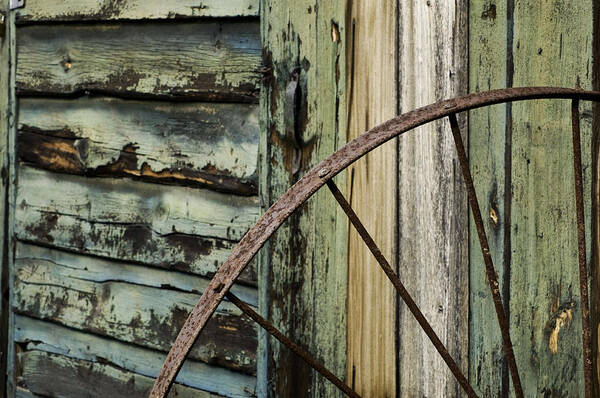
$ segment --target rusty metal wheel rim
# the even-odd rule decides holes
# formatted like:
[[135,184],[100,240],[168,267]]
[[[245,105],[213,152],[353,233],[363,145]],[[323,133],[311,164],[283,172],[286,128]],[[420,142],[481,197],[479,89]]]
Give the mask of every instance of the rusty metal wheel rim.
[[457,113],[495,104],[534,99],[572,99],[573,152],[577,219],[580,283],[580,292],[582,304],[584,371],[586,397],[591,398],[591,350],[585,240],[585,226],[583,216],[583,198],[578,100],[600,101],[600,92],[586,91],[578,89],[547,87],[523,87],[489,91],[441,101],[398,116],[362,134],[319,163],[282,195],[244,236],[225,262],[218,270],[188,317],[167,356],[150,394],[151,398],[162,398],[166,396],[189,351],[212,314],[225,296],[275,337],[297,353],[313,367],[349,396],[359,396],[316,361],[311,356],[280,333],[271,325],[228,291],[243,270],[265,243],[290,215],[312,196],[321,186],[327,185],[363,239],[377,259],[386,274],[469,397],[478,397],[473,389],[447,352],[425,319],[419,320],[420,311],[385,259],[372,240],[342,195],[333,182],[334,177],[364,155],[393,138],[429,122],[448,117],[451,127],[468,194],[469,202],[476,225],[486,266],[486,270],[503,338],[504,347],[516,396],[522,398],[523,394],[497,282],[478,205],[458,124],[455,117]]

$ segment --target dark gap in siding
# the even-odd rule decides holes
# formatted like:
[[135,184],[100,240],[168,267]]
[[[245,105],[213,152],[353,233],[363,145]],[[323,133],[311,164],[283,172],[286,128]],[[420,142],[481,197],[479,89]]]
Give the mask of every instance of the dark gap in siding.
[[146,101],[160,101],[177,103],[182,102],[238,103],[245,104],[258,104],[259,100],[258,95],[251,95],[231,93],[229,94],[217,94],[207,95],[199,93],[197,94],[173,95],[148,94],[136,92],[129,92],[93,89],[83,89],[70,92],[56,93],[48,93],[16,88],[17,98],[76,99],[86,97],[92,98],[97,97],[106,97],[117,98],[123,100]]
[[[505,136],[504,159],[505,176],[504,183],[504,216],[503,225],[504,231],[503,264],[502,292],[504,308],[507,318],[510,323],[510,286],[512,250],[511,241],[511,230],[512,226],[511,222],[512,204],[512,102],[506,103],[506,121]],[[506,71],[506,87],[513,87],[514,63],[513,54],[514,32],[514,0],[507,0],[507,48]],[[510,393],[510,387],[508,365],[505,357],[503,357],[502,366],[502,397],[508,398]]]
[[[1,243],[2,247],[2,265],[0,291],[0,308],[1,313],[0,318],[0,373],[3,377],[0,377],[0,387],[2,390],[2,396],[6,398],[7,390],[7,377],[8,347],[9,341],[8,337],[9,331],[9,303],[11,292],[9,269],[12,262],[9,262],[9,246],[12,242],[9,238],[9,220],[11,220],[9,209],[11,209],[9,201],[9,191],[8,187],[9,181],[7,167],[2,167],[1,174],[2,184],[5,188],[4,197],[4,209],[3,238]],[[10,251],[14,253],[14,249]]]
[[[400,224],[399,220],[400,212],[400,192],[399,188],[400,182],[400,155],[401,151],[400,138],[396,137],[396,162],[395,183],[395,195],[396,201],[395,205],[396,219],[394,223],[394,241],[396,245],[395,250],[395,273],[400,276],[399,270],[400,264]],[[396,0],[396,13],[395,17],[396,23],[395,45],[396,53],[396,69],[395,73],[396,79],[396,85],[395,89],[397,114],[401,115],[401,102],[400,98],[401,88],[401,75],[400,60],[401,42],[400,33],[401,1]],[[396,295],[395,318],[395,335],[396,365],[396,398],[401,398],[401,378],[399,349],[401,344],[399,335],[400,327],[400,301]]]
[[[593,101],[592,106],[593,111],[592,130],[591,156],[592,162],[591,201],[592,205],[591,212],[591,259],[589,281],[590,286],[597,286],[600,276],[600,272],[595,265],[599,264],[600,259],[599,250],[600,252],[599,242],[600,236],[599,225],[600,219],[599,210],[599,200],[600,178],[598,160],[600,149],[600,103]],[[600,58],[600,1],[596,0],[593,3],[593,8],[592,61],[592,89],[597,91],[600,87],[600,65],[598,65]],[[598,356],[600,353],[600,348],[598,342],[600,337],[598,328],[592,325],[600,325],[600,293],[594,288],[590,289],[590,306],[592,329],[592,339],[593,345],[592,350],[593,374],[597,375],[599,363]],[[600,387],[598,377],[593,377],[593,396],[600,396]]]
[[25,20],[21,17],[17,16],[15,23],[18,27],[23,27],[35,25],[67,25],[71,26],[78,25],[92,25],[96,24],[109,25],[116,25],[124,23],[133,24],[170,24],[180,22],[217,22],[230,23],[257,22],[261,19],[257,16],[223,17],[199,16],[177,16],[173,18],[159,18],[155,19],[147,18],[137,18],[139,19],[128,18],[108,19],[94,16],[90,17],[83,16],[79,19],[29,20]]

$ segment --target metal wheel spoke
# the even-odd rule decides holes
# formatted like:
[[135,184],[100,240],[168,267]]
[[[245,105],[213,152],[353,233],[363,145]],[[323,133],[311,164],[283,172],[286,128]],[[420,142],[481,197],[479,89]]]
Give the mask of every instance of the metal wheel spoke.
[[441,341],[394,271],[391,267],[389,263],[343,195],[336,185],[332,180],[328,180],[327,185],[330,190],[369,249],[413,315],[449,368],[452,373],[469,397],[474,398],[478,397],[466,378]]
[[592,398],[592,359],[590,314],[588,296],[587,266],[586,253],[585,228],[582,167],[580,126],[579,101],[575,98],[572,102],[572,127],[573,145],[574,185],[576,201],[576,213],[577,225],[579,269],[582,324],[583,354],[584,364],[585,398]]
[[503,305],[499,289],[498,277],[494,268],[486,234],[470,170],[457,119],[455,113],[448,115],[462,173],[464,178],[469,201],[476,227],[486,269],[487,278],[489,283],[502,336],[504,349],[511,377],[517,398],[523,398],[523,392],[514,353],[509,331],[509,325]]
[[232,293],[228,292],[225,296],[244,313],[257,323],[266,331],[291,350],[306,362],[310,366],[331,382],[348,396],[354,398],[361,398],[360,396],[320,363],[313,358],[309,353],[280,332],[275,326],[257,313],[249,306]]

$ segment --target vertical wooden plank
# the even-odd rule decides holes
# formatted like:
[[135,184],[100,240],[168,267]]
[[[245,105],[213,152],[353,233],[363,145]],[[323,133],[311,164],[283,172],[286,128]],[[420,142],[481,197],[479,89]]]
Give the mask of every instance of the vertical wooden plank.
[[[507,148],[510,155],[510,142],[505,140],[511,136],[506,124],[507,106],[503,104],[474,110],[469,113],[469,158],[475,187],[486,225],[486,230],[493,261],[499,278],[503,300],[507,302],[508,285],[505,281],[505,267],[509,267],[510,250],[505,251],[505,232],[510,226],[510,189],[505,189],[508,176],[510,184],[510,173],[505,174]],[[507,371],[502,346],[501,333],[495,318],[493,302],[485,273],[485,268],[474,224],[471,223],[469,256],[470,300],[469,304],[471,317],[469,328],[469,368],[470,380],[477,392],[484,396],[497,396],[502,390]],[[507,55],[507,46],[512,32],[508,31],[508,7],[512,2],[497,2],[489,0],[471,0],[469,9],[469,92],[478,92],[507,87],[510,83]]]
[[[352,386],[362,397],[387,397],[396,396],[396,292],[372,255],[355,230],[351,228],[349,234],[348,258],[349,262],[348,299],[348,363],[347,374]],[[353,139],[365,131],[395,116],[397,111],[396,72],[397,49],[396,44],[396,1],[386,0],[351,1],[348,10],[351,14],[348,23],[348,43],[350,47],[348,73],[348,121],[348,140]],[[397,153],[395,139],[356,162],[348,171],[348,194],[352,206],[384,254],[392,264],[396,263],[396,171]]]
[[[345,27],[344,0],[321,2],[306,0],[263,0],[261,4],[261,28],[265,73],[261,98],[262,133],[261,142],[261,201],[267,206],[277,200],[299,177],[319,160],[334,152],[345,140]],[[347,220],[328,191],[322,190],[313,198],[277,232],[262,256],[261,273],[261,311],[285,333],[310,351],[337,375],[343,377],[345,369],[346,345],[346,293],[347,273],[346,246]],[[313,396],[337,396],[337,390],[312,372],[307,366],[274,340],[268,343],[267,380],[259,383],[272,397]],[[337,184],[345,184],[342,176]]]
[[[0,25],[0,141],[0,262],[1,266],[0,277],[0,351],[6,352],[8,337],[8,328],[9,308],[7,299],[9,286],[8,281],[8,272],[6,252],[7,233],[6,228],[6,207],[8,154],[7,149],[7,139],[11,124],[9,118],[11,111],[11,93],[11,64],[10,60],[11,50],[11,35],[12,29],[8,29],[8,1],[1,1],[0,6],[0,17],[4,23]],[[0,374],[6,375],[8,355],[2,355],[0,362]],[[0,391],[6,392],[6,380],[3,376],[0,380]]]
[[[17,178],[16,180],[15,142],[17,127],[16,78],[16,36],[15,15],[14,11],[9,11],[7,21],[7,35],[9,68],[8,83],[8,128],[6,132],[6,155],[5,159],[7,168],[6,197],[5,203],[7,207],[5,211],[6,220],[4,233],[6,234],[4,241],[5,252],[3,256],[3,266],[7,270],[2,274],[6,276],[8,290],[14,286],[14,275],[13,270],[14,256],[14,223],[16,188]],[[7,362],[6,395],[10,397],[14,396],[16,387],[15,370],[16,358],[15,347],[13,343],[14,323],[14,314],[11,310],[13,298],[12,294],[8,294],[7,345],[6,350]]]
[[[592,130],[592,149],[591,188],[592,198],[591,233],[592,239],[590,243],[592,254],[590,268],[590,308],[592,331],[592,341],[593,347],[592,351],[594,379],[593,386],[593,396],[600,396],[600,271],[600,154],[600,103],[595,103],[591,106],[593,111]],[[600,2],[596,1],[593,4],[593,41],[592,45],[593,69],[593,76],[592,81],[594,90],[598,90],[600,86],[600,66],[597,62],[600,58]]]
[[[512,248],[510,318],[515,351],[526,396],[583,396],[583,370],[576,227],[572,157],[570,106],[569,101],[536,101],[513,104],[512,165],[512,213],[511,244]],[[514,47],[514,86],[545,85],[591,88],[592,72],[592,0],[578,2],[514,0]],[[590,184],[590,145],[591,129],[589,116],[582,119],[585,197],[591,199]],[[591,104],[582,103],[582,114],[591,114]],[[586,218],[590,226],[590,200],[586,204]],[[561,317],[568,319],[562,327],[557,321]]]
[[[466,372],[468,367],[468,270],[467,211],[464,185],[458,169],[454,144],[448,120],[442,120],[426,125],[399,138],[398,170],[399,182],[398,232],[399,274],[434,329],[460,367]],[[465,94],[467,90],[467,1],[446,2],[400,1],[399,20],[399,103],[401,113],[441,100]],[[436,397],[459,396],[462,390],[427,337],[422,331],[407,308],[399,302],[398,335],[399,396],[419,396]],[[461,124],[466,133],[466,118],[459,114]]]

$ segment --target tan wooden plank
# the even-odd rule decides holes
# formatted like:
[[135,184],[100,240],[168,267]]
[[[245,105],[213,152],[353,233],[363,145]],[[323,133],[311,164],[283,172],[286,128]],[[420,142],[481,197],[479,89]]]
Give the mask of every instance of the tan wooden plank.
[[[513,103],[512,180],[512,219],[511,242],[512,249],[510,314],[511,330],[525,395],[583,396],[583,367],[581,331],[581,307],[579,303],[579,282],[572,154],[570,101],[546,101]],[[592,1],[565,3],[561,1],[538,2],[525,0],[514,0],[514,35],[512,51],[514,60],[514,86],[543,85],[592,88]],[[583,118],[582,131],[587,227],[589,243],[590,208],[591,120]],[[556,331],[555,318],[568,309],[572,302],[575,306],[572,311],[573,320]],[[550,338],[552,330],[559,334],[555,353],[551,352]],[[584,114],[591,111],[590,103],[583,103],[581,109]]]
[[[345,50],[346,46],[345,1],[337,0],[317,3],[313,1],[265,0],[261,2],[261,26],[266,74],[261,99],[261,113],[264,133],[261,139],[261,202],[266,207],[274,202],[298,179],[319,161],[332,153],[345,142]],[[339,377],[344,378],[346,357],[346,291],[347,277],[346,246],[347,220],[330,193],[324,190],[314,197],[278,231],[263,255],[261,278],[263,284],[262,309],[277,326],[312,353]],[[274,397],[337,397],[341,395],[334,386],[319,376],[278,343],[272,340],[269,347],[268,370],[263,371],[264,377],[258,394],[268,393]],[[298,74],[296,101],[285,94],[295,70]],[[342,187],[346,182],[342,175],[337,181]],[[286,123],[286,113],[293,116]]]
[[171,103],[147,101],[126,101],[110,98],[50,99],[24,98],[19,101],[19,116],[18,156],[20,160],[48,170],[89,176],[134,177],[154,182],[203,187],[219,191],[248,195],[256,194],[258,136],[258,106],[251,104],[199,103]]
[[[398,274],[443,343],[465,374],[468,370],[468,242],[467,234],[468,216],[463,182],[457,169],[456,153],[448,120],[440,120],[421,127],[399,138],[398,169]],[[467,90],[467,2],[423,2],[401,1],[399,12],[399,103],[401,113],[445,99],[465,94]],[[398,304],[398,364],[400,396],[421,396],[434,397],[461,396],[462,390],[429,339],[421,329],[404,303]],[[466,124],[463,116],[461,123],[466,138]]]
[[129,20],[178,19],[200,17],[254,17],[259,15],[258,0],[204,0],[200,2],[195,0],[131,0],[115,2],[108,0],[64,0],[60,1],[48,0],[28,0],[23,8],[17,10],[17,23],[50,22],[61,22],[70,21],[75,22],[93,20]]
[[82,95],[90,92],[107,93],[113,95],[131,97],[156,97],[178,99],[256,101],[258,94],[258,82],[260,78],[261,48],[257,22],[223,22],[203,21],[197,22],[161,24],[136,24],[130,23],[103,25],[92,24],[27,26],[20,28],[17,40],[18,54],[17,89],[21,95]]
[[[174,269],[210,277],[228,255],[236,242],[256,220],[258,213],[257,198],[227,195],[210,191],[179,187],[171,187],[128,180],[102,179],[88,179],[84,177],[52,173],[27,167],[20,167],[15,225],[16,235],[19,239],[98,256],[139,262],[163,268]],[[252,265],[240,279],[248,283],[256,283],[256,272]]]
[[[363,242],[354,229],[350,227],[348,254],[349,269],[348,284],[348,348],[347,379],[362,397],[396,396],[397,347],[396,342],[396,292]],[[348,102],[348,140],[352,139],[368,129],[395,116],[397,111],[397,92],[396,1],[370,0],[351,3],[351,26],[345,35],[353,54],[348,54],[347,76]],[[391,264],[396,267],[396,236],[397,154],[396,139],[369,154],[354,164],[348,171],[348,195],[352,206]]]
[[[448,120],[438,120],[399,137],[398,170],[398,271],[400,277],[443,343],[465,374],[468,370],[469,311],[468,306],[468,217],[464,185],[458,168],[455,148]],[[401,113],[445,99],[463,95],[467,92],[468,77],[467,70],[467,1],[449,2],[423,2],[401,1],[399,12],[399,105]],[[398,352],[399,396],[419,396],[436,397],[461,396],[462,390],[433,345],[414,319],[407,307],[401,301],[398,306]],[[465,117],[459,115],[465,139],[467,139]]]

